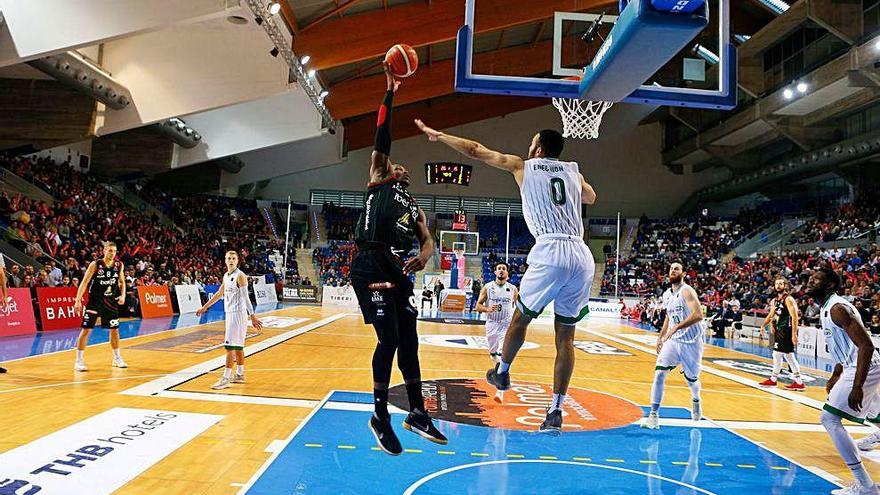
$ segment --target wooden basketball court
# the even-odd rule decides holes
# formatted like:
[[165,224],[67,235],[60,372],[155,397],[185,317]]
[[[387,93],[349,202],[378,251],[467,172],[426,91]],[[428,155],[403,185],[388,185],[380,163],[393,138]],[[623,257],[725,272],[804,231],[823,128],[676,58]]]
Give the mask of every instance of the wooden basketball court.
[[[0,441],[0,456],[116,407],[215,416],[215,422],[120,486],[119,494],[231,494],[253,490],[267,464],[286,447],[301,446],[292,434],[310,414],[326,405],[332,391],[371,392],[371,356],[375,341],[372,328],[364,325],[360,315],[316,307],[293,307],[266,314],[278,317],[278,324],[247,340],[246,383],[220,392],[209,389],[222,371],[223,348],[207,351],[186,343],[190,335],[224,329],[221,322],[126,339],[122,345],[129,369],[110,368],[111,354],[107,343],[89,348],[86,356],[91,372],[73,372],[73,350],[31,357],[7,363],[11,373],[0,378],[0,429],[6,433]],[[661,468],[665,471],[700,462],[700,471],[692,485],[704,490],[693,493],[724,493],[707,478],[714,472],[767,490],[759,493],[814,493],[778,480],[783,471],[797,470],[819,483],[850,476],[817,419],[826,394],[820,381],[803,393],[758,388],[759,375],[717,364],[717,360],[768,361],[756,356],[708,345],[703,362],[703,431],[731,431],[744,444],[767,454],[748,461],[738,458],[735,445],[703,441],[699,459],[651,459],[650,450],[615,459],[613,446],[589,453],[591,442],[583,443],[583,454],[569,456],[640,473]],[[583,433],[616,432],[638,420],[649,396],[655,361],[653,334],[614,320],[589,319],[578,326],[577,362],[571,396],[579,405],[566,408],[574,427],[557,439],[529,436],[543,451],[534,453],[535,462],[563,462],[567,454],[555,451],[554,441],[570,440]],[[484,429],[531,431],[534,417],[542,418],[540,398],[528,409],[517,389],[508,392],[503,406],[484,402],[485,374],[491,363],[486,351],[478,348],[483,326],[419,322],[420,354],[424,381],[436,381],[447,394],[430,403],[468,424],[474,416],[459,410],[479,403]],[[441,422],[441,427],[451,438],[448,446],[436,446],[395,427],[408,450],[398,459],[377,452],[364,418],[347,425],[344,420],[327,426],[327,436],[343,435],[345,443],[317,442],[310,455],[333,448],[334,460],[324,468],[341,480],[358,476],[344,474],[339,456],[363,454],[382,466],[417,465],[430,454],[453,452],[449,457],[521,456],[524,462],[533,454],[502,449],[489,455],[456,443],[457,422]],[[528,394],[549,395],[554,355],[552,326],[532,324],[526,341],[537,345],[522,351],[511,369],[514,383],[534,383]],[[684,414],[664,416],[660,431],[633,430],[620,443],[637,442],[697,425]],[[674,372],[667,382],[664,410],[690,406],[690,396],[683,378]],[[289,493],[344,493],[330,486],[314,484]],[[471,404],[456,399],[464,382],[470,384]],[[342,407],[368,417],[369,403]],[[880,476],[880,464],[868,461],[867,466],[873,476]],[[782,466],[766,460],[776,454],[789,463]],[[870,431],[866,427],[851,425],[857,437]],[[49,452],[45,463],[68,452]],[[29,481],[36,486],[47,473],[42,472]],[[87,470],[93,463],[80,461],[85,467],[66,468]],[[402,382],[397,369],[391,382]],[[804,369],[817,378],[828,375]]]

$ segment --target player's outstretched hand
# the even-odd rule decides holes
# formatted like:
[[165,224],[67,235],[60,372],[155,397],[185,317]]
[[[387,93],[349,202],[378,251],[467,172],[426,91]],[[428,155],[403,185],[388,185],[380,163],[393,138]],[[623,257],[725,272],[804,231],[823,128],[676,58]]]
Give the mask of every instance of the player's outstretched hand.
[[397,78],[395,78],[391,72],[389,64],[385,63],[383,65],[387,83],[387,90],[391,91],[396,93],[401,83]]
[[430,141],[437,141],[442,134],[442,133],[436,130],[425,125],[424,122],[418,119],[413,120],[420,130],[427,135]]
[[415,256],[409,259],[404,266],[403,270],[405,274],[409,275],[421,271],[425,267],[427,263],[427,259],[422,258],[420,254],[419,256]]
[[252,315],[251,318],[252,325],[253,325],[255,329],[260,330],[263,328],[263,323],[254,315]]
[[205,306],[201,306],[196,312],[196,316],[201,316],[205,314],[207,310]]

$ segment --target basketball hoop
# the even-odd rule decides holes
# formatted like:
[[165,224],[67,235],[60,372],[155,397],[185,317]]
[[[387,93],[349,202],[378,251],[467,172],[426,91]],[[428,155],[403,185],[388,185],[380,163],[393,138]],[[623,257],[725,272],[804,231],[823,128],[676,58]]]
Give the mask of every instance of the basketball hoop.
[[[553,97],[552,101],[554,106],[560,113],[563,125],[563,136],[567,138],[584,139],[596,139],[599,135],[599,129],[605,112],[612,107],[613,102],[595,101]],[[580,77],[568,77],[567,80],[580,80]]]

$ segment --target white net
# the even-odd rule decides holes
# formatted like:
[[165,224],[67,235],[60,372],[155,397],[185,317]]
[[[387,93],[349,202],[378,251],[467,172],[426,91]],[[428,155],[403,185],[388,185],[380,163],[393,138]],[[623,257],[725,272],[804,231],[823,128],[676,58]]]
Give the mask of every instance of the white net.
[[594,101],[553,97],[553,104],[560,113],[563,125],[563,136],[567,138],[586,139],[596,139],[599,135],[599,130],[604,113],[612,106],[614,102]]

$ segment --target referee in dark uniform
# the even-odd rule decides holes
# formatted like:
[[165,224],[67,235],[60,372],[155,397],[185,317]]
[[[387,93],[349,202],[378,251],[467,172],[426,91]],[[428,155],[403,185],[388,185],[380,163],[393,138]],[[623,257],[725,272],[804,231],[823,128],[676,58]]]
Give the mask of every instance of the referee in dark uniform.
[[[424,268],[434,251],[434,244],[427,226],[425,215],[407,190],[410,183],[408,171],[401,165],[393,164],[390,159],[391,137],[391,113],[394,94],[399,85],[386,67],[387,91],[378,113],[376,141],[370,171],[370,183],[365,197],[364,208],[356,228],[357,255],[351,265],[351,279],[366,323],[374,325],[378,340],[372,359],[375,411],[370,420],[369,426],[381,449],[390,455],[400,455],[402,447],[393,430],[387,406],[393,359],[397,353],[398,366],[404,378],[411,411],[403,423],[404,428],[436,443],[447,444],[447,438],[435,428],[425,409],[422,393],[416,326],[417,316],[413,284],[410,275]],[[400,257],[410,251],[416,238],[421,252],[404,263]]]

